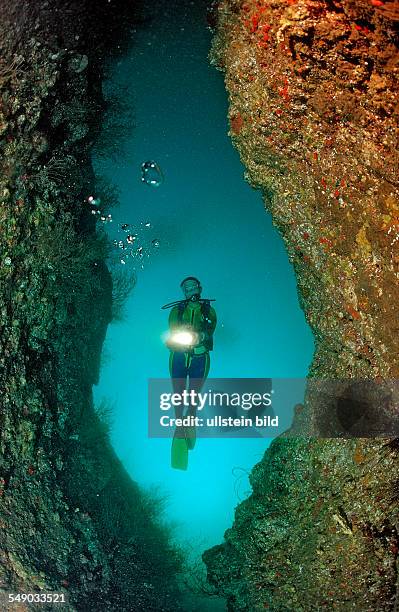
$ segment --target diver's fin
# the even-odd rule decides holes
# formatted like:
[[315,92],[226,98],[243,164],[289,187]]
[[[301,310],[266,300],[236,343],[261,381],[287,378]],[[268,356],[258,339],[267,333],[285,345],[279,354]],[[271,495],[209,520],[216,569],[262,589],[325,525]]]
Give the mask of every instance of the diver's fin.
[[188,449],[191,450],[195,447],[196,439],[196,430],[195,426],[187,426],[185,430],[186,434],[186,440]]
[[187,470],[188,462],[188,449],[187,442],[185,437],[177,437],[175,436],[172,441],[171,454],[171,464],[172,468],[183,470]]

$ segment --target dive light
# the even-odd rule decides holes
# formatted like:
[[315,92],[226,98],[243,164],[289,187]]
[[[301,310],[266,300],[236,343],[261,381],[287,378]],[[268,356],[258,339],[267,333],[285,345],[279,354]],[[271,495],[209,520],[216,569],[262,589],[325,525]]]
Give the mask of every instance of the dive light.
[[168,340],[172,344],[178,345],[182,347],[191,347],[197,344],[199,338],[197,333],[186,329],[180,329],[182,330],[177,330],[171,333]]

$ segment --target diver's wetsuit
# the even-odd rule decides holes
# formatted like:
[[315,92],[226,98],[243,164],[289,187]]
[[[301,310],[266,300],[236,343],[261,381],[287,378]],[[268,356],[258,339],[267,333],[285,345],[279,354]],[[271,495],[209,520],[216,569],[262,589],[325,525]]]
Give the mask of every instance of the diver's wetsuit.
[[[197,393],[200,391],[207,377],[210,365],[209,349],[209,345],[206,340],[201,344],[188,351],[183,351],[171,350],[169,361],[169,370],[172,381],[174,392],[181,394],[183,390],[187,388],[186,379],[188,375],[188,390],[194,389]],[[184,324],[189,325],[197,333],[205,332],[207,338],[211,338],[216,326],[216,312],[211,306],[207,315],[208,323],[204,319],[200,302],[195,302],[189,301],[186,306],[180,318],[178,306],[173,307],[169,316],[169,328],[173,330]],[[175,406],[176,418],[181,418],[183,415],[183,406]],[[188,414],[195,415],[195,406],[189,408]]]

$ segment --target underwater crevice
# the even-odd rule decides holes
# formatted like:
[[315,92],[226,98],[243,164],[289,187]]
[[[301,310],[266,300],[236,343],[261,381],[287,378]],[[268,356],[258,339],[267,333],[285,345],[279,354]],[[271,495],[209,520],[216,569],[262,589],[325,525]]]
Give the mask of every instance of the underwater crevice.
[[[69,597],[68,610],[106,609],[115,610],[180,610],[177,576],[183,565],[182,554],[171,542],[168,530],[154,517],[161,516],[161,501],[141,490],[128,476],[110,444],[108,427],[93,405],[92,385],[99,381],[101,349],[113,311],[112,276],[105,263],[110,250],[106,237],[98,231],[86,199],[97,189],[89,152],[99,132],[104,104],[100,87],[107,61],[125,49],[130,40],[130,28],[145,21],[139,4],[102,0],[98,2],[49,0],[45,3],[3,2],[0,8],[2,59],[0,70],[2,167],[0,197],[2,224],[0,279],[0,382],[2,389],[0,420],[0,515],[1,591],[32,593],[58,591]],[[23,66],[14,54],[23,57]]]

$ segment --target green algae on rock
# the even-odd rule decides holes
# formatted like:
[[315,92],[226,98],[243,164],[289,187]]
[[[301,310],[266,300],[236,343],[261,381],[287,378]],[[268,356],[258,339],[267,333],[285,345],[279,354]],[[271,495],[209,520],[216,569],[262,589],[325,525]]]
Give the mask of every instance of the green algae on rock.
[[110,56],[115,39],[123,46],[129,26],[138,19],[136,8],[119,0],[99,2],[47,0],[43,2],[3,1],[0,6],[0,147],[1,151],[0,196],[0,371],[1,393],[0,432],[0,592],[34,593],[57,591],[68,596],[68,611],[95,609],[132,610],[180,610],[176,576],[182,565],[181,555],[156,517],[160,512],[159,501],[147,495],[130,479],[115,454],[93,404],[92,385],[98,383],[101,349],[106,329],[114,314],[112,278],[105,262],[109,247],[106,237],[96,230],[96,223],[86,199],[99,186],[103,208],[115,202],[115,195],[109,185],[96,185],[89,154],[99,131],[104,101],[100,92],[105,59]]

